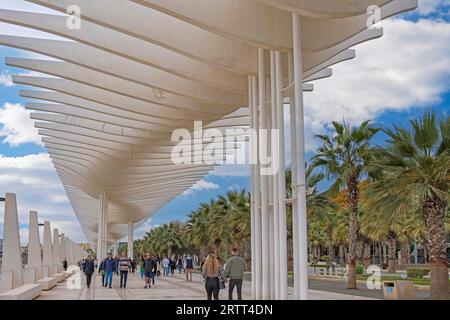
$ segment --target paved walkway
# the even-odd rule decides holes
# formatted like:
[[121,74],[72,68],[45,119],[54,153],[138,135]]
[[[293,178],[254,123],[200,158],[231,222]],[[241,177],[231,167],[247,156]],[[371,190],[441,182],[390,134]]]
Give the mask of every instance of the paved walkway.
[[[199,274],[193,274],[193,282],[187,282],[184,274],[175,273],[174,277],[163,277],[161,276],[156,279],[156,288],[144,289],[144,281],[140,279],[139,274],[129,274],[129,277],[126,290],[119,288],[119,277],[114,276],[112,289],[108,288],[103,288],[101,284],[101,277],[98,273],[94,275],[90,290],[85,285],[85,278],[79,270],[77,273],[48,291],[44,291],[36,300],[149,300],[153,299],[170,300],[202,300],[206,299],[206,295],[203,282]],[[309,290],[311,300],[365,300],[370,298],[316,290]],[[250,286],[250,282],[244,281],[243,292],[244,299],[249,300],[251,297]],[[220,290],[220,299],[227,300],[227,290]],[[292,299],[292,288],[289,288],[289,299]]]

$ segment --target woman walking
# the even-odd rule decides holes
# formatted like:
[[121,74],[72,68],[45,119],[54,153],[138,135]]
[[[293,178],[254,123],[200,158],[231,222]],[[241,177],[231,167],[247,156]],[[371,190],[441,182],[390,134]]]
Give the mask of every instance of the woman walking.
[[220,263],[214,254],[209,254],[206,259],[202,269],[202,275],[205,282],[205,287],[207,295],[207,300],[219,300],[219,292],[221,285],[221,281],[223,286],[225,282],[225,278],[221,269]]

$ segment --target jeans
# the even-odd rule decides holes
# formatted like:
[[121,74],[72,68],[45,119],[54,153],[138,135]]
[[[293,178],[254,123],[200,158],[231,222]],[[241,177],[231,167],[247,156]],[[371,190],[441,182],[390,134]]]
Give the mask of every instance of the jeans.
[[205,287],[207,294],[207,300],[212,300],[212,298],[215,300],[219,300],[219,280],[216,276],[215,278],[207,278],[205,282]]
[[86,282],[87,288],[90,288],[91,280],[92,278],[92,274],[86,274]]
[[120,287],[126,287],[128,272],[129,271],[122,271],[121,269],[120,274]]
[[144,279],[144,276],[145,272],[144,271],[140,271],[141,279]]
[[229,284],[229,289],[228,298],[229,300],[233,300],[233,295],[234,287],[236,286],[238,298],[238,300],[242,300],[242,286],[243,280],[241,279],[230,279]]
[[151,276],[152,280],[152,285],[156,284],[155,283],[155,281],[156,271],[152,272],[151,274],[152,278]]
[[168,276],[169,274],[169,267],[164,267],[163,270],[163,274],[164,276]]
[[109,288],[112,288],[113,272],[106,272],[105,279],[105,287],[109,286]]

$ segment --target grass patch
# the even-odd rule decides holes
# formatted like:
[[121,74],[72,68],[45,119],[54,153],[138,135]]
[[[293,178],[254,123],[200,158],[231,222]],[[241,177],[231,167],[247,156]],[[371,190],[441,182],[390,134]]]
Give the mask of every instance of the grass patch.
[[[381,281],[387,281],[404,280],[411,281],[416,285],[430,285],[430,279],[417,278],[403,279],[399,276],[390,275],[386,276],[381,275]],[[367,280],[368,276],[369,275],[357,275],[357,279],[360,280]],[[449,279],[449,283],[450,285],[450,281]]]

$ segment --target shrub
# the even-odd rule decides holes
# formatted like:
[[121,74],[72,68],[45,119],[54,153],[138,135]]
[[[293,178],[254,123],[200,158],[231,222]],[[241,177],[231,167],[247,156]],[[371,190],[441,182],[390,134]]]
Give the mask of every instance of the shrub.
[[364,266],[362,265],[357,265],[356,268],[356,274],[362,275],[364,272]]
[[407,270],[407,274],[408,278],[411,278],[420,279],[429,274],[430,270],[429,268],[408,268]]
[[324,262],[328,262],[329,261],[329,257],[327,255],[323,255],[320,260]]

